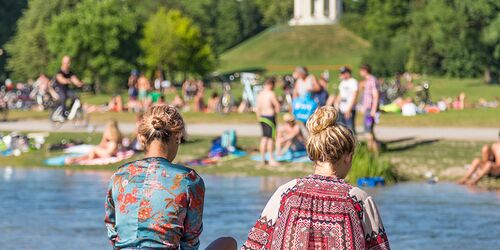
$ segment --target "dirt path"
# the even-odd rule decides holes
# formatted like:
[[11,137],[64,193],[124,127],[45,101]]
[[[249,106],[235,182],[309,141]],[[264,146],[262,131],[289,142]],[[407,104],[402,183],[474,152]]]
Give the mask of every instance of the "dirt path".
[[[395,140],[403,138],[415,137],[421,139],[436,139],[459,140],[492,141],[498,138],[499,128],[464,128],[442,127],[437,128],[429,127],[377,127],[376,130],[378,137],[383,140]],[[102,131],[104,126],[102,124],[92,125],[85,127],[77,127],[70,124],[65,124],[59,128],[54,128],[49,121],[31,120],[18,121],[0,122],[0,131],[46,131],[53,132],[57,131],[72,132],[83,132]],[[188,133],[192,135],[219,135],[224,131],[230,129],[236,129],[238,135],[243,136],[260,136],[260,127],[256,124],[191,124],[187,126]],[[135,129],[135,124],[131,123],[120,123],[120,129],[125,133],[132,133]]]

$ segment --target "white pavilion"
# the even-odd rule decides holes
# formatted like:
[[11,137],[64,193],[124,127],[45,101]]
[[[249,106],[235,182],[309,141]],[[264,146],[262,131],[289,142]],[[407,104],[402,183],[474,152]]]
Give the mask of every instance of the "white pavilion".
[[339,19],[342,13],[342,0],[294,0],[294,14],[293,19],[289,21],[289,24],[294,26],[297,25],[325,25],[332,24],[336,23]]

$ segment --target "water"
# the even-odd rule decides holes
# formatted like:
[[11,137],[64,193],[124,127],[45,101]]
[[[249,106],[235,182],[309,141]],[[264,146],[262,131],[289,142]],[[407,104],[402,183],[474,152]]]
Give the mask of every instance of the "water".
[[[0,168],[0,245],[2,249],[110,249],[103,223],[103,201],[110,174],[109,172],[70,172],[62,170]],[[500,244],[500,199],[496,193],[482,191],[476,192],[463,187],[451,184],[441,184],[433,185],[413,183],[405,183],[388,187],[368,190],[374,197],[379,207],[393,249],[497,249]],[[241,244],[274,190],[289,179],[269,177],[231,177],[203,176],[207,187],[204,220],[204,231],[201,239],[203,246],[217,237],[224,235],[232,235]]]

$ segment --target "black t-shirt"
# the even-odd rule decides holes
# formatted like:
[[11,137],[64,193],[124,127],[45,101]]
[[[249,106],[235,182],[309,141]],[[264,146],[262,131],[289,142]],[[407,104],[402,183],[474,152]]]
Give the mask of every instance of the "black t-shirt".
[[[61,68],[57,73],[57,74],[61,74],[64,78],[70,80],[73,75],[74,77],[74,73],[71,70],[67,72],[64,72]],[[69,89],[69,85],[67,84],[63,84],[57,81],[57,77],[56,79],[57,87],[62,90],[67,90]]]

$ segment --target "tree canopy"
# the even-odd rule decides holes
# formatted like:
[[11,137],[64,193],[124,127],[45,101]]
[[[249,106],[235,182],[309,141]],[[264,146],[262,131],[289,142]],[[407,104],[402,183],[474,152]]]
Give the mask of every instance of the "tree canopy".
[[59,66],[60,57],[67,55],[74,57],[74,69],[85,78],[95,83],[108,82],[115,84],[124,79],[132,66],[132,62],[137,55],[135,45],[128,42],[137,30],[136,15],[127,4],[120,0],[83,0],[72,9],[63,11],[53,19],[46,31],[49,52],[55,56],[50,62],[50,68],[54,73]]
[[185,73],[191,73],[203,76],[203,75],[212,70],[215,64],[215,57],[209,44],[204,40],[199,27],[195,25],[191,19],[183,15],[180,11],[176,10],[167,11],[165,8],[160,8],[157,13],[151,16],[145,24],[144,29],[144,37],[140,40],[140,45],[144,52],[143,62],[151,69],[166,70],[170,73],[171,80],[175,71],[181,71]]

